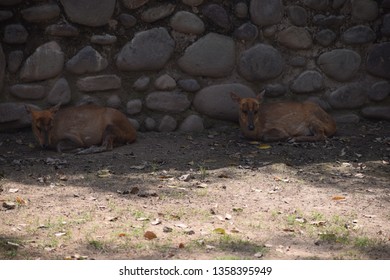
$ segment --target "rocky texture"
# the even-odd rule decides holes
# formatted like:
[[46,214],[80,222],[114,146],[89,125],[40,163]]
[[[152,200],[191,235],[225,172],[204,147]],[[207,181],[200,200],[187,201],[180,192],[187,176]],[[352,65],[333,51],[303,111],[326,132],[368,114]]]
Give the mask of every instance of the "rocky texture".
[[[23,1],[17,0],[0,0],[0,103],[7,112],[12,111],[16,103],[33,103],[44,109],[58,103],[69,105],[91,102],[116,108],[126,113],[141,130],[171,131],[176,129],[187,132],[203,130],[203,117],[227,120],[237,120],[237,105],[232,102],[229,93],[234,90],[243,95],[252,96],[265,89],[267,99],[277,98],[281,100],[300,99],[311,100],[332,113],[341,122],[357,122],[360,118],[388,119],[386,111],[390,103],[389,83],[390,77],[390,16],[390,1],[358,0],[313,0],[291,1],[272,0],[222,1],[184,0],[176,1],[140,0]],[[0,119],[0,127],[5,127]]]

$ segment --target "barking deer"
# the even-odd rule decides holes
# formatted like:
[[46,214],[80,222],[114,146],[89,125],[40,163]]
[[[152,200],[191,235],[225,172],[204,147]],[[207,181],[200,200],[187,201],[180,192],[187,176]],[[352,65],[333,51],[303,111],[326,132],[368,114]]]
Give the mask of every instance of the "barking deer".
[[125,115],[116,109],[102,107],[91,104],[65,108],[60,110],[59,104],[49,109],[38,111],[26,105],[26,110],[31,114],[32,120],[32,129],[35,136],[42,148],[56,149],[59,152],[66,150],[81,148],[87,148],[78,153],[92,153],[112,150],[114,146],[135,142],[136,138],[136,131]]
[[235,93],[231,93],[231,98],[239,104],[239,120],[241,131],[246,138],[268,142],[275,141],[284,141],[289,140],[299,142],[319,141],[324,140],[328,137],[333,135],[336,131],[336,124],[332,117],[317,104],[310,102],[305,102],[301,103],[295,102],[283,102],[263,104],[265,90],[254,98],[242,98]]

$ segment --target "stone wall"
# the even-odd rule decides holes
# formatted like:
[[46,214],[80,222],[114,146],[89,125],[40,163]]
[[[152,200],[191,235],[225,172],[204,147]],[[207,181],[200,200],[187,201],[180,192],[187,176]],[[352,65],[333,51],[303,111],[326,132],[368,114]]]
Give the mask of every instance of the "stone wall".
[[265,88],[267,100],[312,100],[333,114],[338,122],[359,122],[360,118],[390,119],[390,0],[375,1],[371,0],[232,0],[180,0],[161,1],[149,0],[61,0],[55,1],[33,0],[0,0],[0,130],[29,126],[29,119],[24,109],[26,102],[44,109],[61,102],[64,106],[92,102],[121,109],[142,130],[173,131],[201,131],[215,120],[233,121],[237,119],[237,108],[228,94],[233,91],[242,96],[253,96]]

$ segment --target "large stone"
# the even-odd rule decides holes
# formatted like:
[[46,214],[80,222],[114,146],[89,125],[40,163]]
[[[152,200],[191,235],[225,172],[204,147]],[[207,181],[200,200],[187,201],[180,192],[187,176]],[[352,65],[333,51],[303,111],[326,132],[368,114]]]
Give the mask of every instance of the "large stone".
[[250,81],[265,80],[275,78],[279,76],[282,72],[284,68],[285,63],[281,55],[278,50],[269,45],[263,44],[258,44],[242,53],[239,59],[238,66],[239,73],[246,79]]
[[117,38],[115,35],[105,34],[103,35],[95,35],[91,36],[91,43],[97,44],[100,45],[111,45],[117,42]]
[[22,0],[0,0],[0,6],[4,5],[5,6],[11,6],[16,5],[24,1]]
[[337,49],[321,54],[319,57],[317,62],[322,71],[328,76],[338,81],[342,82],[347,81],[353,78],[356,74],[360,66],[361,62],[361,58],[359,54],[354,51],[346,49]]
[[202,4],[204,0],[183,0],[181,1],[185,4],[193,7],[198,6]]
[[5,72],[6,62],[5,56],[3,51],[1,43],[0,44],[0,92],[2,92],[3,85],[4,81]]
[[139,71],[158,70],[162,69],[171,57],[174,51],[175,43],[165,28],[155,28],[149,30],[140,32],[135,35],[132,41],[126,44],[122,49],[118,55],[116,62],[118,68],[123,71]]
[[329,4],[329,0],[304,0],[304,4],[307,6],[312,9],[319,10],[326,10],[328,8]]
[[213,118],[232,121],[236,121],[238,118],[238,106],[231,98],[230,93],[233,92],[242,97],[254,97],[256,96],[252,89],[244,85],[240,84],[223,84],[219,85],[215,85],[204,88],[197,93],[194,98],[193,103],[196,110],[200,113]]
[[66,63],[66,69],[71,72],[77,74],[81,74],[98,72],[104,69],[108,66],[108,60],[103,57],[95,49],[90,46],[87,46],[82,49],[73,57]]
[[359,83],[354,83],[352,84],[348,84],[337,89],[329,94],[327,100],[332,107],[336,109],[351,109],[358,108],[364,105],[367,100],[367,89]]
[[60,14],[60,9],[57,4],[53,3],[47,3],[49,4],[44,4],[35,6],[28,8],[22,10],[21,13],[24,19],[29,22],[42,22],[53,19],[58,18]]
[[78,79],[77,83],[77,87],[80,91],[87,92],[91,92],[102,91],[118,89],[121,87],[121,79],[116,75],[111,74],[113,75],[105,75],[91,76],[83,78]]
[[[30,126],[31,124],[31,119],[30,114],[26,111],[25,107],[25,103],[8,102],[6,103],[0,103],[0,131],[8,131],[11,129],[18,129]],[[34,107],[38,109],[37,106],[29,105]]]
[[193,79],[183,79],[178,81],[178,85],[185,91],[190,92],[195,92],[199,90],[201,88],[199,83],[197,80]]
[[178,60],[178,64],[181,69],[189,74],[198,76],[221,77],[229,75],[233,69],[235,64],[235,45],[233,40],[229,37],[214,33],[210,33],[201,38],[189,47],[186,50],[183,56]]
[[142,13],[141,17],[143,21],[148,23],[152,23],[169,16],[173,13],[175,9],[175,5],[169,3],[167,4],[163,4],[148,9]]
[[265,26],[272,25],[276,24],[280,22],[283,16],[284,11],[282,1],[280,0],[251,0],[250,5],[250,14],[252,22],[260,26]]
[[132,115],[139,114],[142,110],[142,101],[139,99],[135,99],[128,101],[126,105],[126,113],[130,115]]
[[7,65],[8,67],[8,71],[11,73],[16,73],[21,65],[23,61],[23,57],[24,57],[23,51],[19,50],[16,50],[9,53]]
[[323,77],[319,72],[312,70],[307,70],[299,75],[292,83],[290,87],[293,92],[300,93],[309,93],[313,92],[318,91],[324,88],[324,81]]
[[372,0],[353,0],[351,1],[352,5],[352,17],[355,19],[363,21],[371,21],[375,20],[378,16],[379,11],[377,2]]
[[14,14],[10,11],[8,11],[0,10],[0,22],[5,21],[13,17]]
[[36,81],[43,80],[55,77],[60,74],[63,68],[64,62],[64,54],[62,51],[60,46],[54,41],[39,46],[32,55],[28,57],[23,66],[20,73],[20,77],[22,81]]
[[367,56],[366,63],[367,71],[373,75],[381,77],[386,79],[390,79],[390,43],[386,41],[386,43],[377,44],[371,47],[369,51]]
[[326,47],[330,45],[334,42],[337,37],[336,33],[329,29],[325,29],[320,31],[316,34],[315,38],[318,43],[323,46]]
[[71,22],[93,27],[102,26],[108,23],[112,16],[115,8],[116,0],[102,0],[98,1],[92,0],[60,0],[60,1],[64,8],[65,12]]
[[370,99],[374,101],[381,101],[386,99],[390,94],[390,82],[386,81],[379,81],[381,82],[377,82],[371,86],[371,87],[368,94]]
[[177,92],[159,91],[148,94],[145,100],[147,108],[151,110],[162,112],[177,113],[185,111],[189,108],[191,103],[187,97],[184,93]]
[[294,49],[306,49],[311,48],[312,44],[312,40],[311,36],[307,30],[305,28],[301,27],[291,26],[281,31],[278,35],[278,41],[283,45],[289,48]]
[[79,35],[79,30],[75,27],[69,24],[65,23],[62,23],[58,24],[54,24],[47,26],[46,30],[45,28],[45,33],[52,36],[67,37],[75,37]]
[[176,88],[176,82],[172,77],[167,74],[164,74],[156,79],[154,83],[154,85],[157,90],[167,91],[172,90]]
[[190,116],[186,117],[180,125],[179,127],[179,131],[184,132],[202,132],[204,129],[203,119],[200,116],[196,115],[188,115]]
[[68,83],[66,79],[65,78],[61,78],[57,80],[52,88],[49,92],[47,97],[47,101],[50,105],[54,105],[59,104],[64,105],[68,104],[71,100],[71,91]]
[[390,121],[390,106],[368,106],[370,107],[363,108],[361,112],[363,116],[367,118],[378,119],[386,120]]
[[28,37],[28,33],[24,26],[20,24],[10,24],[5,27],[4,32],[4,42],[10,44],[23,44],[26,42]]
[[175,130],[177,126],[177,122],[172,116],[166,115],[161,119],[159,126],[158,127],[158,131],[161,132],[171,132]]
[[205,6],[202,10],[203,15],[210,21],[214,23],[216,25],[222,28],[227,30],[230,29],[231,25],[230,19],[228,14],[226,10],[220,5],[216,4],[210,4]]
[[257,26],[249,22],[248,22],[246,23],[245,23],[236,29],[233,34],[235,39],[242,41],[253,41],[258,37],[259,33]]
[[287,8],[287,12],[289,19],[291,23],[297,26],[305,26],[307,23],[307,17],[308,17],[306,9],[303,8],[303,7],[295,5],[292,5]]
[[363,25],[359,25],[350,28],[343,33],[341,39],[342,37],[343,42],[347,44],[364,44],[369,43],[375,40],[376,36],[374,32],[370,27]]
[[46,91],[45,87],[41,85],[31,84],[18,84],[10,87],[10,92],[12,95],[21,99],[27,99],[32,100],[43,99],[46,95]]
[[122,0],[123,5],[127,8],[132,10],[135,9],[136,9],[148,3],[150,1],[148,0]]
[[179,11],[171,18],[170,23],[171,27],[175,30],[182,33],[196,34],[200,34],[204,32],[205,28],[205,26],[202,20],[196,15],[192,13],[185,11]]

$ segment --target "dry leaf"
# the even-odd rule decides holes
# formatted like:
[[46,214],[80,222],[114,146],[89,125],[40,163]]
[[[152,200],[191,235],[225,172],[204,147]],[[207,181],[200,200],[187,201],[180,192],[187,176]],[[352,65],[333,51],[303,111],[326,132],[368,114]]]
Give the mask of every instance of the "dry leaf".
[[212,231],[215,233],[220,234],[224,235],[222,234],[226,234],[226,233],[225,229],[221,228],[217,228]]
[[150,223],[153,225],[157,225],[161,224],[161,222],[158,218]]
[[16,197],[15,201],[20,205],[26,205],[27,204],[25,200],[24,199],[20,197]]
[[282,230],[285,232],[295,232],[295,230],[290,228],[286,228]]
[[117,216],[113,217],[108,217],[108,220],[112,222],[115,221],[117,221],[119,217]]
[[16,193],[20,190],[16,188],[12,188],[8,190],[10,191],[8,192],[12,193]]
[[105,169],[101,170],[100,169],[97,173],[97,176],[100,178],[106,178],[111,176],[112,175],[110,171],[111,170]]
[[120,233],[119,232],[118,237],[125,237],[126,235],[126,233]]
[[64,232],[57,232],[59,233],[55,233],[56,238],[57,237],[60,237],[66,235],[66,233]]
[[335,196],[331,199],[337,201],[344,200],[347,198],[343,196]]
[[147,240],[151,240],[157,238],[157,236],[154,232],[150,231],[146,231],[144,235],[144,236]]
[[266,144],[260,144],[260,145],[256,147],[261,150],[267,149],[270,149],[272,147],[270,145]]
[[232,216],[231,215],[227,213],[225,216],[226,221],[227,220],[231,220],[232,218]]
[[183,228],[187,228],[188,226],[187,225],[183,223],[178,223],[180,224],[175,224],[176,227]]
[[178,249],[182,249],[186,247],[185,246],[183,243],[180,243],[178,247],[180,248]]

